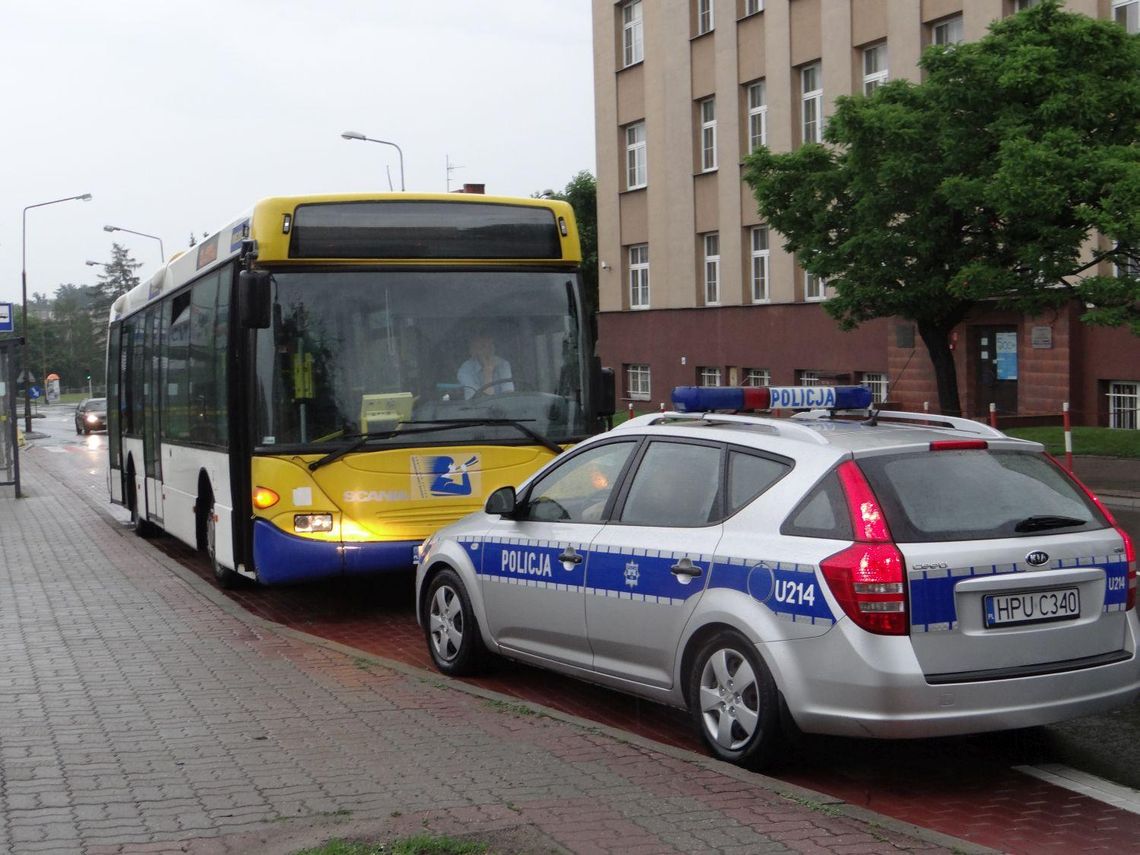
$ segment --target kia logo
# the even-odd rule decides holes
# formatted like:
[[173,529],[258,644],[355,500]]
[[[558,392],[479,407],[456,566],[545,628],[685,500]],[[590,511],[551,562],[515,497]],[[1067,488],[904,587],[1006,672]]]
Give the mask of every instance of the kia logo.
[[1049,556],[1047,553],[1040,551],[1034,551],[1026,554],[1026,559],[1027,563],[1033,566],[1040,566],[1046,564],[1049,560]]

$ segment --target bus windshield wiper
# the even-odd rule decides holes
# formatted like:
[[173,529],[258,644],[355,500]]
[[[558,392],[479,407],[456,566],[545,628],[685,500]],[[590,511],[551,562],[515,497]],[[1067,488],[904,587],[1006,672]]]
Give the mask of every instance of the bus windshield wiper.
[[1065,516],[1050,515],[1029,516],[1016,524],[1014,528],[1015,532],[1023,532],[1040,531],[1058,528],[1082,525],[1088,521],[1086,520]]
[[556,454],[560,454],[563,449],[551,440],[519,421],[508,419],[449,419],[403,422],[400,429],[385,431],[346,435],[345,438],[353,441],[308,464],[309,471],[314,471],[362,448],[373,440],[407,436],[420,433],[437,432],[465,426],[489,426],[502,425],[514,427],[528,437]]
[[396,429],[385,431],[356,434],[348,434],[343,437],[354,441],[333,451],[308,465],[309,470],[313,471],[335,461],[364,447],[368,442],[378,439],[388,439],[392,437],[439,431],[449,429],[453,425],[436,424],[432,422],[405,422],[401,424],[418,424],[424,426],[410,429]]
[[549,438],[518,420],[498,418],[463,418],[459,419],[448,419],[428,420],[420,422],[411,422],[409,424],[440,425],[448,427],[467,426],[508,426],[513,427],[537,443],[557,454],[561,453],[563,449]]

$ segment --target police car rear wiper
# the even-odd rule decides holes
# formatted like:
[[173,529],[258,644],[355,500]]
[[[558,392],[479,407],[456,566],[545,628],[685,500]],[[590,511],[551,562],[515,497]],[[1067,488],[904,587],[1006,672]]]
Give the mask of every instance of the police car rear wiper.
[[1087,520],[1064,516],[1046,515],[1032,516],[1022,520],[1015,525],[1014,530],[1018,532],[1024,532],[1039,531],[1072,526],[1083,525]]
[[542,434],[518,420],[494,418],[464,418],[462,419],[441,419],[409,422],[405,424],[442,425],[450,427],[459,426],[512,426],[534,441],[556,454],[560,454],[564,449]]
[[424,425],[422,427],[408,428],[403,428],[386,431],[357,434],[347,434],[343,438],[355,440],[349,444],[327,454],[321,458],[308,464],[309,471],[314,471],[344,456],[359,450],[372,440],[383,439],[420,433],[434,432],[449,429],[451,425],[436,424],[435,422],[404,422],[403,425],[412,424]]

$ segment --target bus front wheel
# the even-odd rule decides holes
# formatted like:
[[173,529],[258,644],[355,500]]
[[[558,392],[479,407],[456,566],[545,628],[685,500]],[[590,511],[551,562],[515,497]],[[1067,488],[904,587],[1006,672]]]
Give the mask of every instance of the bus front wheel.
[[206,513],[206,551],[216,580],[219,586],[224,589],[232,589],[239,583],[240,577],[233,569],[225,567],[218,562],[216,546],[217,531],[217,516],[213,505],[211,502]]

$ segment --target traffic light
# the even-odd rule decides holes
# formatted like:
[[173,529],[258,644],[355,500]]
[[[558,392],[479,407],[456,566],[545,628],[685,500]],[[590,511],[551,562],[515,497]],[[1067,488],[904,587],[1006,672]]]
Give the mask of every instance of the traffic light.
[[91,379],[91,374],[89,370],[88,372],[87,370],[85,380],[90,381]]

